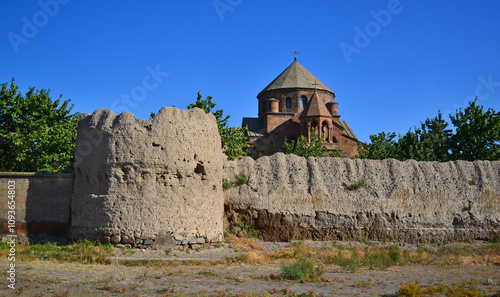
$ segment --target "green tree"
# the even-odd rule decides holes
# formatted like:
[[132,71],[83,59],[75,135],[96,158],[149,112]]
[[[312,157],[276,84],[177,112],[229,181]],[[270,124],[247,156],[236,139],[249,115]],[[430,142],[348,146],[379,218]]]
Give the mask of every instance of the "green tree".
[[455,134],[451,129],[447,129],[450,124],[443,119],[441,112],[433,119],[428,118],[418,127],[413,127],[404,136],[400,135],[396,140],[396,134],[383,132],[370,136],[371,143],[362,145],[360,152],[360,158],[378,159],[393,158],[401,160],[414,159],[418,161],[433,161],[466,160],[471,161],[480,159],[485,160],[500,160],[500,120],[499,113],[490,108],[485,112],[483,106],[477,105],[477,99],[473,102],[469,102],[469,106],[465,110],[459,109],[455,115],[449,115],[455,130]]
[[367,144],[362,143],[362,148],[359,154],[360,158],[374,159],[378,159],[380,160],[388,158],[398,158],[399,145],[396,140],[396,133],[393,132],[389,133],[382,132],[376,135],[370,135],[371,143]]
[[229,115],[224,117],[223,110],[221,109],[213,111],[216,105],[212,100],[212,96],[206,96],[206,99],[202,99],[201,91],[198,91],[196,103],[187,104],[187,109],[198,108],[203,110],[207,113],[212,113],[215,117],[217,122],[219,134],[221,135],[222,148],[229,159],[233,160],[241,156],[245,156],[247,155],[246,151],[251,147],[245,134],[247,127],[229,127],[228,125]]
[[28,92],[24,95],[20,92],[12,79],[10,86],[6,83],[2,84],[0,92],[0,171],[58,172],[70,170],[72,164],[76,142],[77,127],[79,114],[71,114],[73,105],[69,106],[70,99],[61,101],[62,95],[54,102],[49,95],[50,90],[35,90],[35,88],[29,88]]
[[310,157],[323,157],[326,155],[327,149],[323,142],[315,132],[314,134],[314,129],[312,129],[311,134],[311,140],[308,144],[308,140],[305,136],[301,136],[295,141],[288,141],[286,137],[282,147],[282,151],[286,154],[293,154],[307,158]]
[[471,161],[479,159],[482,160],[500,160],[500,113],[490,108],[485,112],[482,106],[477,105],[477,97],[473,102],[469,102],[469,106],[462,110],[462,108],[458,109],[455,116],[450,115],[451,121],[456,128],[456,132],[451,138],[451,151],[452,159],[457,160],[467,160]]
[[401,160],[412,159],[419,161],[448,161],[450,157],[449,153],[452,130],[447,129],[448,123],[442,118],[442,114],[440,111],[437,117],[431,119],[427,118],[425,122],[421,122],[421,127],[413,127],[414,132],[410,131],[399,139],[398,144],[398,151],[397,158]]

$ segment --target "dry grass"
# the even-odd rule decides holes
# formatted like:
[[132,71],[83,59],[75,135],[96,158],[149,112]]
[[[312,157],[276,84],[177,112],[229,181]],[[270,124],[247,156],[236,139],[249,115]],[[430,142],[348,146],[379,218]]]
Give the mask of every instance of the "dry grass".
[[258,242],[256,238],[240,238],[234,235],[230,234],[229,234],[228,238],[230,242],[231,246],[238,250],[247,251],[253,251],[262,250],[262,247]]
[[267,259],[266,255],[260,252],[250,252],[242,256],[242,260],[246,263],[254,265],[259,264],[263,264],[265,263]]

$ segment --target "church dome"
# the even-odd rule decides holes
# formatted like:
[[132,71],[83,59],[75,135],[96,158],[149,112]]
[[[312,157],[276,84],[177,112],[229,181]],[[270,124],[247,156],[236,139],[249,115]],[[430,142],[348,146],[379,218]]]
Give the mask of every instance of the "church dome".
[[315,89],[322,90],[333,93],[332,91],[321,82],[298,62],[296,60],[289,66],[276,78],[266,87],[260,93],[273,90],[282,89],[298,88],[303,89]]

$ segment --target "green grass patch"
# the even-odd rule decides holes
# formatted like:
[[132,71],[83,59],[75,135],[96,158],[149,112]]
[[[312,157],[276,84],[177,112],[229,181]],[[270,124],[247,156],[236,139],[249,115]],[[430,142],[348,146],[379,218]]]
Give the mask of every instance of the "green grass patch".
[[472,179],[468,181],[468,184],[472,186],[476,185],[477,183],[478,182],[474,179]]
[[365,186],[365,179],[364,177],[362,178],[358,181],[352,184],[347,187],[349,191],[355,190],[361,188]]
[[409,259],[409,253],[403,256],[400,247],[397,245],[392,245],[386,248],[372,248],[367,250],[362,261],[365,266],[371,268],[387,268],[396,265],[408,264],[410,260]]
[[225,191],[233,187],[234,187],[234,183],[228,179],[224,177],[223,176],[222,182],[222,186],[224,191]]
[[352,250],[349,258],[348,259],[345,255],[347,251],[344,249],[339,247],[338,254],[336,258],[334,259],[334,263],[342,267],[346,270],[352,272],[357,272],[360,261],[360,257],[359,252],[355,249]]
[[218,274],[212,271],[205,270],[203,271],[198,272],[198,275],[201,275],[207,277],[214,277],[218,276]]
[[245,233],[247,238],[257,238],[257,232],[253,229],[252,229],[250,224],[248,224],[241,220],[237,220],[234,224],[241,228]]
[[248,182],[248,177],[243,171],[241,172],[237,175],[235,176],[235,180],[238,185],[247,184]]
[[[112,246],[109,244],[102,244],[98,242],[91,242],[86,240],[79,242],[66,245],[58,245],[54,243],[34,244],[18,243],[16,246],[17,257],[24,260],[42,260],[66,262],[74,262],[86,264],[110,264],[109,258],[112,254]],[[7,256],[9,248],[10,248],[6,242],[2,242],[0,245],[0,253]]]

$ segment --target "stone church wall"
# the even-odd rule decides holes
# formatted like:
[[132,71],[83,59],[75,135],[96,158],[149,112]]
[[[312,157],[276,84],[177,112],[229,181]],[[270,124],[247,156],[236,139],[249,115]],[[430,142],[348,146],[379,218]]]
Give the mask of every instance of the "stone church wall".
[[93,239],[107,242],[146,246],[158,243],[199,244],[222,239],[223,224],[223,195],[221,181],[224,156],[221,149],[221,142],[214,116],[210,114],[205,114],[201,109],[181,110],[171,107],[166,107],[161,109],[153,121],[136,119],[133,114],[127,112],[117,115],[108,110],[98,109],[91,115],[87,114],[79,121],[75,157],[75,180],[71,211],[71,236],[75,239]]
[[[279,153],[272,156],[262,157],[256,160],[249,158],[224,162],[224,177],[231,179],[242,171],[249,177],[248,183],[226,190],[226,229],[238,233],[238,228],[233,223],[238,220],[251,224],[261,239],[285,241],[294,238],[336,240],[359,239],[366,237],[376,240],[390,240],[411,243],[457,241],[466,241],[476,239],[493,239],[500,235],[500,161],[477,161],[473,162],[459,161],[446,163],[387,160],[355,160],[344,158],[305,158]],[[364,178],[364,186],[350,191],[348,187]]]

